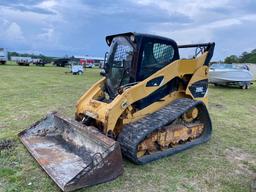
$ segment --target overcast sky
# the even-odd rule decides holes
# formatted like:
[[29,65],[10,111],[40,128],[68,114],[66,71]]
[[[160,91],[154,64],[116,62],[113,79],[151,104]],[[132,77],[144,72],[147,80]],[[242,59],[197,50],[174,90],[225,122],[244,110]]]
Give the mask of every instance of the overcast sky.
[[196,43],[200,43],[212,41],[216,42],[216,48],[214,58],[216,60],[222,59],[226,56],[232,54],[239,54],[244,51],[249,51],[256,48],[256,0],[145,0],[71,0],[0,0],[0,47],[4,47],[11,51],[17,51],[33,53],[41,53],[52,56],[77,55],[82,55],[103,56],[105,52],[108,48],[105,42],[105,36],[111,34],[132,31],[162,35],[176,40],[178,44]]

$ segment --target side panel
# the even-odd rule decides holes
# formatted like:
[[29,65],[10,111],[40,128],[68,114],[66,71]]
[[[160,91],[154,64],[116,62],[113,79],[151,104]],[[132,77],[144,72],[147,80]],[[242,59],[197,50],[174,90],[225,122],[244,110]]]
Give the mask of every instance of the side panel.
[[[149,77],[135,85],[125,90],[122,94],[117,96],[111,103],[107,103],[101,102],[96,100],[96,95],[99,95],[105,79],[103,79],[98,82],[90,89],[86,92],[78,102],[76,115],[87,113],[87,115],[96,119],[101,122],[104,126],[104,132],[113,131],[116,127],[117,122],[122,114],[121,120],[122,119],[124,123],[128,123],[134,120],[134,119],[138,119],[159,109],[165,106],[174,100],[180,97],[190,97],[191,99],[191,94],[186,95],[184,90],[180,90],[163,98],[160,102],[156,102],[137,112],[137,114],[132,105],[133,103],[146,97],[157,90],[164,85],[174,78],[177,77],[181,78],[185,75],[190,74],[190,75],[194,74],[197,69],[203,66],[208,53],[207,51],[196,59],[186,60],[177,60],[166,66]],[[163,77],[163,79],[158,86],[147,86],[148,82],[158,77]]]
[[191,96],[192,98],[196,100],[200,100],[204,102],[206,106],[208,103],[208,98],[207,94],[208,90],[208,77],[209,71],[208,66],[204,65],[196,70],[196,71],[193,75],[188,85],[186,90],[186,94]]
[[[104,103],[100,102],[94,99],[96,98],[102,94],[103,94],[102,88],[104,85],[106,78],[102,78],[97,82],[88,90],[83,94],[77,102],[76,107],[76,118],[77,120],[81,120],[82,116],[79,114],[83,114],[86,111],[91,111],[91,112],[95,111],[95,107],[97,109],[99,106],[99,104],[103,105],[105,107]],[[98,110],[100,110],[99,108]]]
[[[106,126],[108,130],[114,130],[117,121],[125,109],[132,104],[137,101],[147,96],[155,91],[164,85],[171,80],[176,77],[182,77],[187,74],[193,74],[199,67],[203,66],[206,57],[209,52],[206,52],[197,58],[192,60],[177,60],[158,71],[143,81],[132,87],[126,90],[123,94],[116,97],[114,101],[110,104],[109,108],[108,121]],[[178,97],[171,97],[167,96],[165,102],[158,102],[152,105],[153,107],[148,106],[146,110],[140,111],[139,114],[140,118],[161,108],[165,106],[172,101]],[[163,76],[164,78],[162,82],[159,86],[147,87],[147,82],[160,76]],[[138,118],[135,113],[131,118]],[[130,120],[126,120],[128,124]],[[190,95],[186,96],[190,98]]]

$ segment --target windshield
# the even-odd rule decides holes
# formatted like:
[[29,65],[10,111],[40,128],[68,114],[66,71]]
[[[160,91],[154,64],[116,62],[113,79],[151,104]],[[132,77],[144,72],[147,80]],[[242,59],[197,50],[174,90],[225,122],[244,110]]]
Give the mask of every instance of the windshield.
[[106,69],[107,85],[108,88],[112,94],[116,95],[117,91],[117,89],[121,86],[129,83],[130,78],[129,73],[130,71],[133,54],[134,49],[133,47],[128,40],[124,37],[115,37],[112,41],[110,48],[110,51],[108,56]]

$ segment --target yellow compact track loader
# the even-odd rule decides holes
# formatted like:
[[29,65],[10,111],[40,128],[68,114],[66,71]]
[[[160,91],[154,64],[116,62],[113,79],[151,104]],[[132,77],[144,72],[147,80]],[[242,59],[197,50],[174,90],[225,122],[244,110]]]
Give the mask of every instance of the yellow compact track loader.
[[[171,39],[153,35],[133,33],[124,33],[105,37],[110,48],[102,73],[104,77],[93,85],[77,102],[75,120],[68,119],[57,113],[50,114],[19,134],[20,139],[37,161],[63,191],[69,191],[88,186],[113,180],[123,172],[121,153],[136,164],[144,164],[180,152],[209,140],[212,128],[207,108],[208,74],[209,63],[214,51],[214,43],[183,45],[178,45]],[[179,49],[192,48],[196,49],[193,59],[180,59]]]

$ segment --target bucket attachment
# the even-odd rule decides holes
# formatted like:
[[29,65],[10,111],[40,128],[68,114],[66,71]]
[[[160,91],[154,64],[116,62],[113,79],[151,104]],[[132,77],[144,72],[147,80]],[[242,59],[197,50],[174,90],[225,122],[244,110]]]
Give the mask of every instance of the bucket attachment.
[[114,179],[119,176],[123,172],[121,151],[118,143],[99,132],[96,128],[83,125],[73,120],[70,120],[65,118],[59,114],[55,113],[51,113],[44,118],[34,124],[29,128],[18,134],[22,142],[32,155],[48,174],[63,191],[71,191],[80,188],[106,182]]

